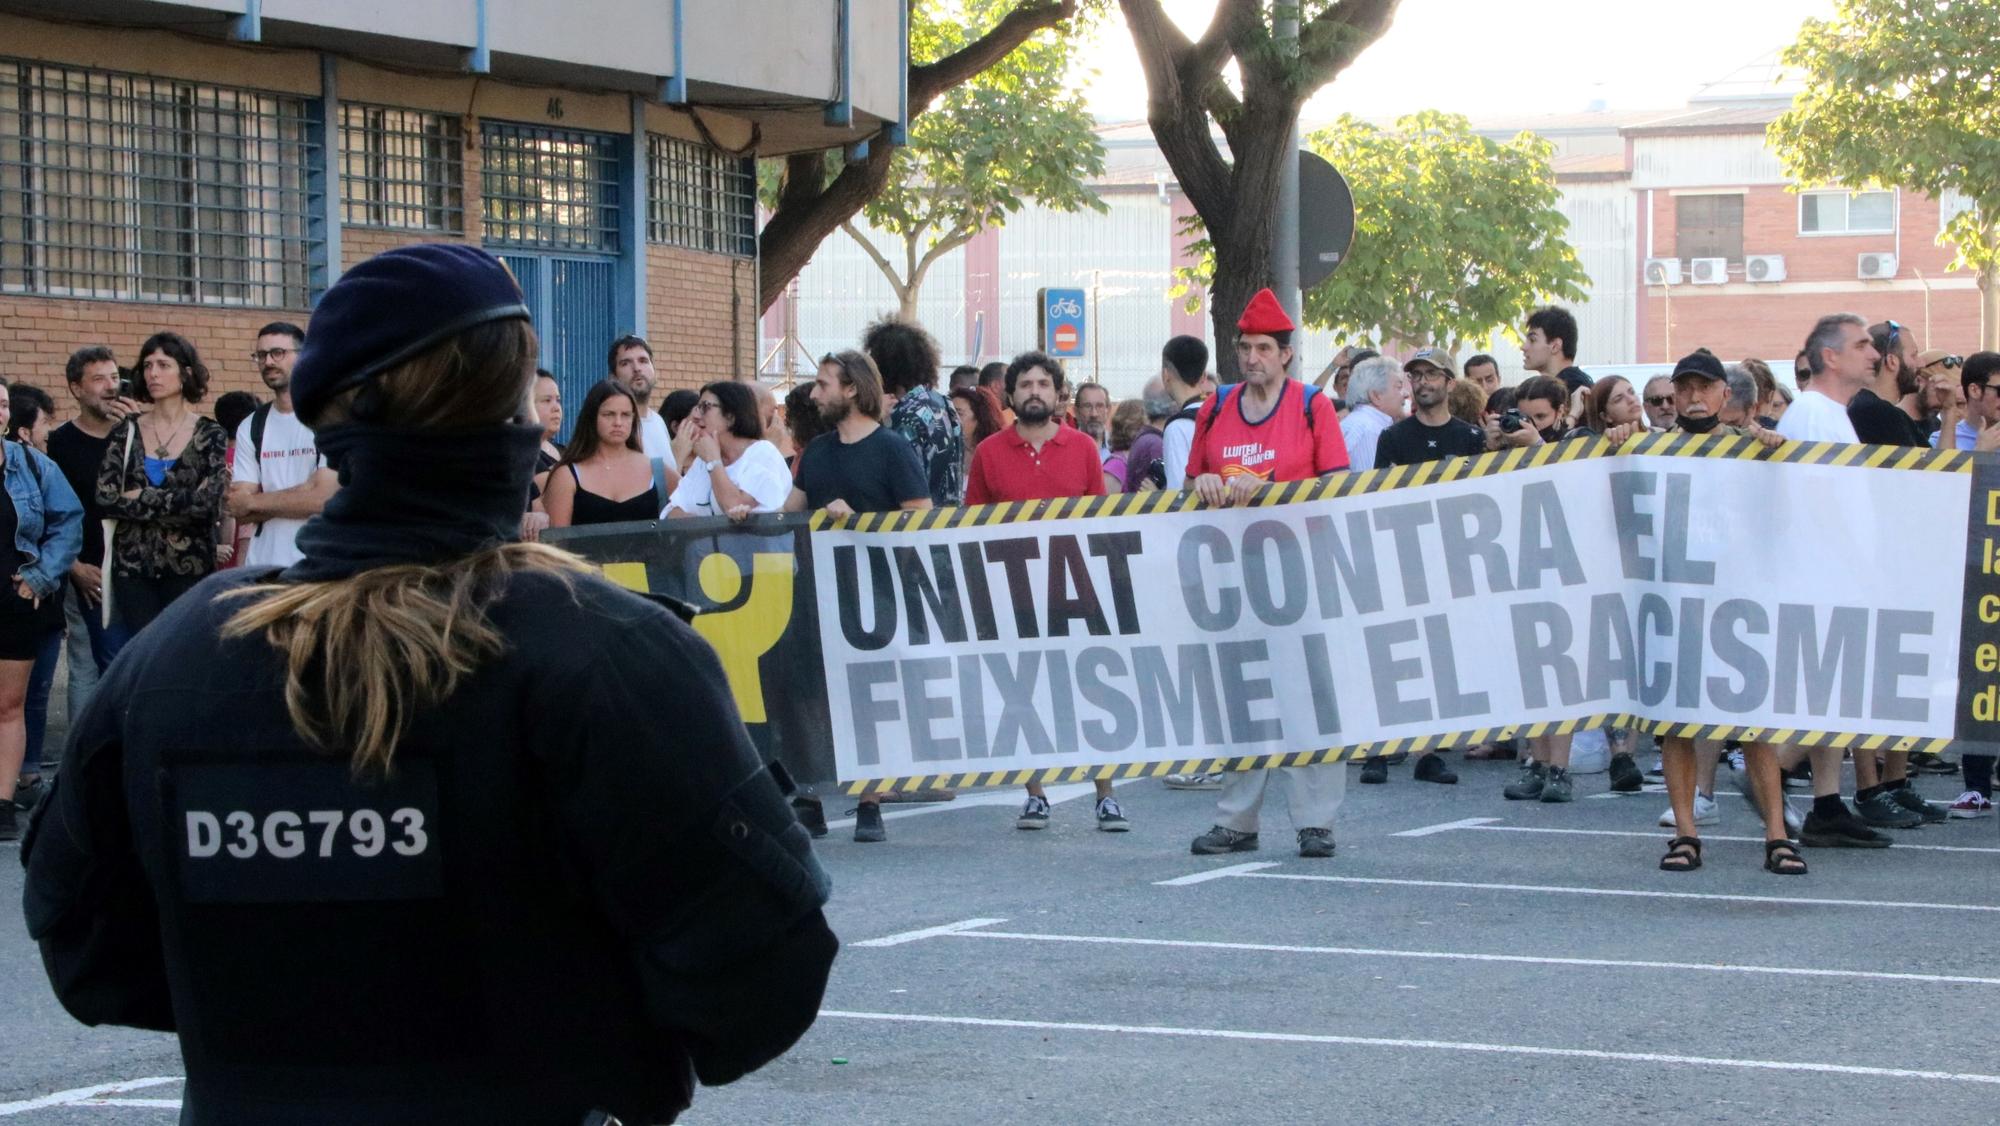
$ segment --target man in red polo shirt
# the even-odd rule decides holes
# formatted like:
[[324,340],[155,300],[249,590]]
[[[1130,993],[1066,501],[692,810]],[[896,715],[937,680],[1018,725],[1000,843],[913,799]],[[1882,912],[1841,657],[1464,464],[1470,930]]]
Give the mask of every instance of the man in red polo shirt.
[[[1244,382],[1222,388],[1204,404],[1198,417],[1186,476],[1204,503],[1219,508],[1248,503],[1269,484],[1309,479],[1348,469],[1349,460],[1334,405],[1313,387],[1290,377],[1294,325],[1269,289],[1263,289],[1251,301],[1237,324],[1236,358]],[[1328,858],[1335,852],[1331,825],[1347,784],[1343,765],[1283,768],[1290,784],[1290,809],[1301,857]],[[1274,770],[1231,773],[1217,802],[1216,824],[1193,842],[1192,852],[1204,855],[1256,850],[1264,793]]]
[[[1006,392],[1016,418],[1012,426],[987,438],[976,448],[967,475],[967,505],[1105,495],[1104,477],[1097,444],[1087,433],[1062,425],[1057,415],[1066,379],[1060,362],[1044,353],[1032,351],[1018,355],[1006,369]],[[1099,829],[1112,833],[1130,829],[1107,779],[1097,779],[1096,815]],[[1028,797],[1016,823],[1018,829],[1036,830],[1048,827],[1050,808],[1042,785],[1027,783]]]

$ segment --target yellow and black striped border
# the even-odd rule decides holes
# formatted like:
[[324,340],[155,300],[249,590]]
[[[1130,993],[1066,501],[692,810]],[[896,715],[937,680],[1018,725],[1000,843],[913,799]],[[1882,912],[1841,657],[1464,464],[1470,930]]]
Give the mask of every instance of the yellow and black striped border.
[[1119,780],[1157,778],[1172,774],[1218,773],[1351,762],[1379,755],[1471,746],[1510,738],[1568,734],[1605,726],[1622,727],[1665,737],[1818,747],[1827,746],[1862,752],[1944,752],[1951,739],[1843,733],[1652,720],[1620,713],[1608,713],[1571,720],[1475,729],[1462,732],[1393,739],[1346,747],[1260,755],[1164,759],[1157,761],[1082,766],[945,773],[842,782],[839,789],[850,795],[941,789],[964,789],[1037,783],[1047,785],[1104,779]]
[[[1603,438],[1575,439],[1535,447],[1280,484],[1263,491],[1250,503],[1259,507],[1355,496],[1397,489],[1476,479],[1512,471],[1610,456],[1639,455],[1729,459],[1791,464],[1956,473],[1971,473],[1974,455],[1969,452],[1861,444],[1788,442],[1772,449],[1749,437],[1668,433],[1639,435],[1616,448]],[[871,533],[922,532],[1032,521],[1145,515],[1196,510],[1204,507],[1192,492],[1156,491],[1114,495],[837,516],[821,510],[812,514],[811,529]]]

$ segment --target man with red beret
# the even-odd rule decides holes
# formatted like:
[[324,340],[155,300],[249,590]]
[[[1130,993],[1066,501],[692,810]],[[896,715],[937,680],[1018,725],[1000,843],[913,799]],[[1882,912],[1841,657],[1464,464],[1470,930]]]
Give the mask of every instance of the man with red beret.
[[[1223,387],[1204,404],[1198,416],[1186,475],[1205,505],[1223,507],[1250,503],[1268,484],[1311,479],[1349,468],[1349,459],[1334,404],[1317,393],[1319,389],[1289,377],[1294,326],[1269,288],[1257,292],[1239,320],[1235,352],[1243,382]],[[1284,768],[1290,784],[1290,809],[1302,857],[1321,858],[1333,856],[1332,820],[1346,788],[1343,765]],[[1256,850],[1261,804],[1273,770],[1233,773],[1217,800],[1216,825],[1193,842],[1192,852],[1204,855]]]

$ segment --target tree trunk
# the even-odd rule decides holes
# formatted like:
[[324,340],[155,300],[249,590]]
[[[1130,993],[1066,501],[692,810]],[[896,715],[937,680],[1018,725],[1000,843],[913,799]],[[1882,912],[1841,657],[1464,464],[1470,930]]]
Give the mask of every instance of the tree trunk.
[[1214,247],[1215,270],[1209,296],[1209,308],[1214,331],[1216,372],[1223,382],[1235,382],[1239,377],[1234,356],[1235,325],[1251,298],[1272,282],[1271,262],[1283,145],[1298,111],[1282,103],[1251,101],[1245,105],[1242,118],[1232,128],[1232,148],[1241,145],[1241,153],[1231,168],[1231,189],[1226,209],[1217,214],[1201,213]]
[[[760,278],[759,315],[771,307],[805,266],[821,242],[882,191],[890,171],[893,147],[876,136],[865,161],[849,164],[830,183],[825,180],[822,152],[788,156],[786,183],[759,238]],[[911,65],[907,78],[909,115],[913,121],[942,94],[997,63],[1036,32],[1060,24],[1076,14],[1078,0],[1023,0],[981,37],[952,54],[923,65]]]

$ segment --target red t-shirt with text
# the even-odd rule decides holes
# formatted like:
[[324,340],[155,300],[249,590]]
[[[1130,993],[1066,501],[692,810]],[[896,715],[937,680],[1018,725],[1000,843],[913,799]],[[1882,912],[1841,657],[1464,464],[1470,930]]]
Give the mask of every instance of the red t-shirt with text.
[[1226,394],[1211,395],[1196,418],[1196,437],[1191,449],[1187,471],[1189,483],[1203,474],[1217,474],[1226,479],[1244,474],[1266,481],[1289,482],[1349,468],[1349,458],[1333,402],[1323,395],[1316,395],[1310,423],[1304,408],[1306,385],[1296,380],[1286,380],[1274,410],[1263,420],[1253,423],[1244,418],[1245,386],[1237,385]]

